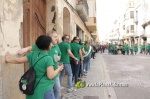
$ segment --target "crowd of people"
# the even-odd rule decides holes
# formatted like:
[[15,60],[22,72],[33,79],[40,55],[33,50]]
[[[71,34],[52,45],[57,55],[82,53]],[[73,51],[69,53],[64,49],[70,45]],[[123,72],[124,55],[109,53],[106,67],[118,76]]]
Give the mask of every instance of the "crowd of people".
[[[118,43],[113,44],[111,42],[108,46],[108,53],[115,55],[117,55],[119,52],[119,50],[121,54],[126,55],[136,55],[137,54],[139,49],[138,50],[138,45],[136,44],[129,46],[128,44],[120,45],[116,44]],[[149,44],[144,45],[146,44],[142,45],[140,45],[140,53],[143,54],[147,54],[145,55],[149,54],[150,56],[150,44],[148,43]]]
[[[18,57],[12,57],[8,51],[6,54],[6,62],[9,63],[18,64],[28,62],[30,67],[35,63],[38,61],[38,62],[34,68],[36,72],[36,80],[35,84],[37,84],[37,86],[34,91],[34,95],[26,95],[26,99],[61,99],[61,91],[64,74],[68,75],[68,85],[67,83],[68,88],[67,92],[71,92],[76,91],[75,84],[82,79],[83,76],[86,76],[90,68],[90,60],[91,58],[95,59],[95,54],[98,50],[100,48],[96,48],[96,46],[92,45],[91,46],[89,41],[82,42],[78,36],[75,36],[71,42],[70,40],[70,36],[65,34],[62,38],[62,42],[58,43],[58,36],[56,32],[57,31],[51,31],[46,34],[48,35],[42,35],[38,37],[35,43],[35,45],[29,46],[18,51],[19,54],[25,55],[26,56]],[[48,55],[49,56],[42,58],[39,62],[38,59],[40,58],[44,56],[44,55]],[[45,74],[44,76],[42,75]]]
[[116,44],[118,43],[114,44],[110,43],[108,47],[108,53],[115,55],[117,55],[119,52],[120,50],[121,54],[126,55],[124,54],[130,55],[128,54],[132,55],[136,55],[138,51],[138,47],[137,44],[129,46],[128,44],[120,45]]
[[143,54],[147,54],[145,55],[149,54],[150,56],[150,43],[146,44],[141,44],[140,47],[140,53]]

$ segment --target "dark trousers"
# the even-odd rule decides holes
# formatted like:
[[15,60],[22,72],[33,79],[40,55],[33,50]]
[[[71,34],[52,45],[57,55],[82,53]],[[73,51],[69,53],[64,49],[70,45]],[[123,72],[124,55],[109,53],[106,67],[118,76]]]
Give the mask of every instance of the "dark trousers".
[[127,52],[127,55],[129,55],[129,50],[125,51]]
[[133,54],[133,49],[130,49],[131,53],[132,56]]
[[79,73],[78,77],[81,77],[83,74],[83,66],[80,61],[80,66]]
[[95,52],[92,52],[91,58],[95,59]]
[[73,76],[75,79],[75,85],[78,81],[78,77],[80,68],[80,63],[79,61],[77,65],[75,61],[73,60],[75,59],[72,59],[70,60],[71,64],[72,72]]
[[147,50],[146,56],[149,52],[149,56],[150,54],[150,50]]
[[105,50],[106,49],[103,49],[103,54]]
[[125,55],[125,51],[122,51],[122,54]]

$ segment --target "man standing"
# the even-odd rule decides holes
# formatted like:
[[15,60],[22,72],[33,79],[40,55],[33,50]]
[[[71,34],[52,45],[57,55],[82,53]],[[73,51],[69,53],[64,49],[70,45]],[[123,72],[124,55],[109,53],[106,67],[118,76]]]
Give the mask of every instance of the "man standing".
[[65,70],[68,76],[68,92],[70,92],[74,91],[72,84],[72,69],[71,68],[69,54],[71,58],[72,57],[77,63],[78,61],[78,59],[72,54],[70,44],[68,43],[70,39],[71,38],[67,35],[64,35],[62,38],[62,42],[58,44],[59,47],[61,51],[61,57],[60,61],[63,62],[64,66],[64,71],[63,69],[60,73],[60,78],[59,76],[60,82],[60,86],[62,84],[62,80],[64,75],[64,72]]

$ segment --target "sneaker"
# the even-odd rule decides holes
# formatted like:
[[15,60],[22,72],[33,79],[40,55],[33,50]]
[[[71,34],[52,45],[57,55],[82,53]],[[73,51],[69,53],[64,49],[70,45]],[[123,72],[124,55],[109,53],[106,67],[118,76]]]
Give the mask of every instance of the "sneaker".
[[61,90],[65,88],[66,87],[62,87],[61,85],[60,90]]
[[68,89],[67,92],[69,93],[75,91],[77,90],[74,88],[70,88],[72,89]]
[[78,78],[78,81],[82,81],[82,79],[80,78]]

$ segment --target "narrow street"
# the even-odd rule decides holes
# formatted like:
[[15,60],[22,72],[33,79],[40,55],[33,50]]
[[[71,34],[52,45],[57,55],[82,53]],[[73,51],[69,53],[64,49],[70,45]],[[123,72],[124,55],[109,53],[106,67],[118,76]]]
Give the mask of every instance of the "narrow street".
[[150,56],[142,55],[133,56],[129,56],[125,55],[126,56],[120,55],[113,55],[103,54],[102,56],[108,69],[111,81],[113,82],[122,83],[126,83],[130,86],[126,87],[114,87],[115,92],[117,97],[117,99],[149,99],[150,87],[150,64],[149,66],[150,62]]
[[[120,55],[111,55],[106,53],[102,54],[98,53],[97,52],[96,57],[94,60],[91,60],[91,68],[86,77],[87,78],[83,78],[83,81],[86,81],[87,84],[92,84],[99,83],[103,84],[114,83],[125,85],[125,87],[123,86],[103,86],[105,85],[98,86],[88,87],[77,89],[77,91],[71,93],[67,93],[65,89],[62,90],[63,95],[63,99],[149,99],[150,87],[150,72],[149,64],[150,56],[142,55],[133,56],[129,56],[125,55],[126,56]],[[88,96],[94,96],[89,98],[84,98]],[[64,86],[66,81],[68,80],[64,80]],[[98,96],[97,97],[97,98],[94,97]]]

